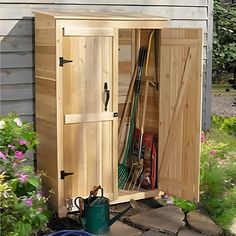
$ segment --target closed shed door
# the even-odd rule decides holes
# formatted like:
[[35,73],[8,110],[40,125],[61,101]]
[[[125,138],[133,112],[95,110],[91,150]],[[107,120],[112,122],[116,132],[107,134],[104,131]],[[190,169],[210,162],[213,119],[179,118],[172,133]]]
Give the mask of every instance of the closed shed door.
[[167,193],[186,199],[198,201],[199,197],[199,167],[200,163],[199,158],[200,147],[201,117],[201,103],[202,57],[202,31],[199,29],[162,29],[160,35],[160,61],[159,65],[160,91],[159,104],[160,108],[159,113],[159,148],[158,171],[158,188]]
[[115,89],[113,61],[114,55],[114,37],[110,35],[108,36],[97,36],[90,32],[89,36],[85,35],[74,35],[74,31],[72,36],[68,35],[63,37],[63,57],[73,61],[63,65],[63,81],[64,125],[63,133],[64,151],[64,171],[73,173],[73,175],[65,177],[65,198],[73,198],[79,196],[88,196],[94,186],[101,185],[105,191],[105,195],[111,199],[114,198],[114,192],[113,179],[116,178],[114,170],[116,159],[114,152],[114,135],[116,128],[117,119],[114,115],[115,109],[114,103]]

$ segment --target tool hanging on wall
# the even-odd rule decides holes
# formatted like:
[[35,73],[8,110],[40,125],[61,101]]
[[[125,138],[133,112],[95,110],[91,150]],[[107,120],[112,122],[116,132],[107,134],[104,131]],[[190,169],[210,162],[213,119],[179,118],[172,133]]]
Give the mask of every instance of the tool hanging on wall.
[[146,57],[147,50],[146,46],[142,46],[139,51],[138,64],[137,73],[134,87],[135,91],[133,101],[133,105],[131,111],[130,125],[128,133],[128,140],[126,145],[124,158],[122,163],[118,165],[118,185],[119,189],[123,189],[128,177],[129,172],[128,174],[127,162],[130,151],[130,150],[132,143],[132,139],[134,131],[135,123],[135,114],[137,109],[138,103],[138,99],[140,92],[141,80],[142,74],[142,70]]

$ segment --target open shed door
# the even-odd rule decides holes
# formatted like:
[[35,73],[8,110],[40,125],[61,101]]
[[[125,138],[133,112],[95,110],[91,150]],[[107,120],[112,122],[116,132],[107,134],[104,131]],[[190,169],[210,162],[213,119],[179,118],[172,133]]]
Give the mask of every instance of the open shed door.
[[200,148],[201,116],[201,92],[202,70],[202,29],[162,29],[160,32],[160,36],[159,91],[160,91],[159,98],[159,148],[158,171],[158,189],[172,195],[186,199],[199,201],[199,168],[200,164],[199,157]]

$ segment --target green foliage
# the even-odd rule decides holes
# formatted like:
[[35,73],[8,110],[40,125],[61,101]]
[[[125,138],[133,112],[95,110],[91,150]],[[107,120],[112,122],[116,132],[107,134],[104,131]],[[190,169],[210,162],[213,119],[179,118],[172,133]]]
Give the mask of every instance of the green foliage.
[[197,207],[197,206],[195,202],[192,202],[187,200],[176,198],[174,196],[173,202],[174,204],[182,209],[184,213],[187,213],[196,209]]
[[223,131],[227,132],[228,134],[235,135],[236,137],[236,116],[229,117],[213,116],[212,115],[212,120],[214,127],[216,127]]
[[[236,171],[235,154],[231,156],[227,153],[236,151],[236,139],[232,136],[223,131],[226,130],[231,133],[228,129],[219,129],[220,122],[215,122],[212,129],[211,133],[207,134],[205,142],[202,143],[201,152],[201,187],[200,185],[201,192],[200,199],[201,203],[205,209],[215,222],[223,228],[227,230],[236,216]],[[220,118],[224,124],[225,123],[224,118]]]
[[236,66],[236,44],[235,40],[236,30],[236,7],[227,7],[219,0],[214,0],[214,24],[213,47],[213,71],[229,72],[233,68]]
[[38,142],[37,141],[37,136],[32,127],[29,123],[21,121],[14,113],[5,117],[0,117],[0,215],[1,219],[0,232],[1,236],[7,236],[11,235],[18,236],[24,236],[35,235],[39,229],[42,229],[47,223],[50,215],[47,206],[47,198],[43,197],[41,191],[41,175],[36,175],[32,166],[25,164],[26,160],[28,159],[27,155],[28,151],[33,151]]

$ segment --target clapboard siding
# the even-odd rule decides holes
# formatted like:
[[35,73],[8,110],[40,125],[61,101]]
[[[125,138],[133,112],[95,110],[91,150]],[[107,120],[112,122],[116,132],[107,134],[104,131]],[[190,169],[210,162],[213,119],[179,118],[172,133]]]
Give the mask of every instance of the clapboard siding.
[[[135,2],[132,0],[109,0],[111,1],[97,0],[92,1],[84,0],[41,0],[39,4],[46,3],[50,4],[48,3],[54,4],[52,3],[65,4],[72,4],[72,3],[87,5],[103,5],[105,4],[113,6],[114,5],[145,5],[143,6],[150,5],[166,5],[171,6],[175,5],[180,6],[207,6],[207,0],[157,0],[151,0],[147,1],[143,0],[136,0]],[[23,1],[17,0],[1,0],[2,3],[39,3],[39,1],[37,0],[21,0]]]
[[[212,14],[212,1],[214,0],[141,0],[92,0],[23,0],[0,0],[0,64],[1,104],[1,113],[6,114],[13,111],[33,120],[34,112],[34,19],[34,11],[46,10],[59,11],[61,10],[74,12],[80,10],[132,12],[166,17],[170,19],[169,27],[198,28],[202,28],[204,32],[204,56],[203,56],[205,68],[209,67],[210,54],[212,49],[210,48],[211,40],[207,31],[209,27],[209,18]],[[204,92],[209,91],[210,83],[208,77],[204,81]],[[209,101],[208,105],[203,107],[205,111],[203,119],[206,119],[207,113],[209,109]],[[210,73],[203,72],[208,76]],[[203,101],[208,101],[206,97]]]
[[30,116],[34,115],[34,100],[32,99],[25,99],[23,100],[17,100],[11,101],[13,100],[7,101],[1,101],[1,107],[0,105],[1,113],[2,114],[7,114],[10,112],[15,112],[20,115],[25,115]]
[[200,7],[196,7],[188,6],[184,7],[172,6],[171,8],[168,6],[123,6],[119,5],[113,6],[109,6],[105,5],[101,6],[98,5],[94,6],[68,5],[48,5],[45,9],[45,5],[32,5],[28,6],[26,5],[14,6],[2,5],[0,9],[0,19],[20,19],[24,17],[33,17],[33,11],[46,10],[61,11],[61,10],[70,12],[90,10],[95,11],[108,11],[131,12],[135,11],[136,13],[150,15],[155,15],[172,19],[176,19],[205,20],[207,19],[207,6]]
[[21,100],[30,99],[34,99],[34,91],[33,84],[20,84],[16,85],[15,84],[11,85],[1,85],[2,89],[2,94],[1,92],[0,97],[1,101]]
[[[4,19],[0,20],[0,36],[4,36],[9,35],[7,36],[14,35],[33,35],[34,33],[34,22],[31,17],[27,19],[13,20]],[[0,7],[1,9],[1,5],[0,3]]]
[[0,85],[4,85],[23,84],[28,84],[28,83],[32,84],[34,81],[33,76],[34,78],[34,68],[6,68],[0,70]]
[[5,53],[5,52],[0,54],[1,56],[0,68],[16,68],[29,67],[33,67],[34,65],[34,55],[31,51],[29,52],[17,52]]
[[0,36],[0,52],[20,52],[29,51],[33,51],[33,42],[32,35],[28,35],[30,36]]

